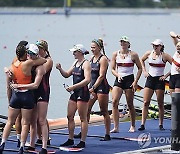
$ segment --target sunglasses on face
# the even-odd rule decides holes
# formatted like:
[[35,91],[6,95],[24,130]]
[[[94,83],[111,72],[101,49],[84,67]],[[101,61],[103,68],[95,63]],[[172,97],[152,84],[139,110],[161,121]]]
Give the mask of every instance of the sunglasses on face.
[[154,45],[153,43],[153,47],[159,47],[161,45]]
[[82,51],[78,49],[73,52],[73,53],[80,52]]

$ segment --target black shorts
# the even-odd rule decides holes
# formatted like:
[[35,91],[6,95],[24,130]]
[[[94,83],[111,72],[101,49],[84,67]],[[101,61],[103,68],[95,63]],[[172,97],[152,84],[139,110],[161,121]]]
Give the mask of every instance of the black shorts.
[[36,103],[40,101],[50,102],[49,101],[50,93],[43,93],[41,94],[35,93],[35,97]]
[[35,101],[33,92],[29,90],[30,91],[22,92],[18,92],[12,91],[12,95],[11,97],[9,106],[15,109],[33,109],[34,107]]
[[[105,94],[109,94],[110,87],[107,81],[108,80],[103,80],[101,84],[95,89],[94,88],[94,93],[95,93],[98,94],[96,93]],[[92,87],[91,85],[90,87]]]
[[180,74],[175,74],[177,75],[170,75],[169,86],[170,89],[180,88]]
[[43,88],[39,88],[35,90],[34,89],[34,93],[36,102],[41,101],[49,102],[50,92],[50,88],[45,88],[47,89]]
[[122,82],[118,82],[118,78],[117,77],[114,83],[114,87],[115,86],[122,88],[123,90],[128,89],[132,89],[132,86],[131,86],[134,81],[134,75],[132,74],[133,75],[129,75],[122,78],[124,79],[120,81]]
[[149,88],[153,90],[165,90],[165,81],[161,80],[158,79],[162,76],[153,77],[149,75],[146,80],[145,87]]
[[85,88],[81,88],[77,90],[74,90],[74,93],[70,96],[70,100],[77,102],[78,101],[88,102],[90,98],[90,93],[88,89],[88,87],[83,87]]

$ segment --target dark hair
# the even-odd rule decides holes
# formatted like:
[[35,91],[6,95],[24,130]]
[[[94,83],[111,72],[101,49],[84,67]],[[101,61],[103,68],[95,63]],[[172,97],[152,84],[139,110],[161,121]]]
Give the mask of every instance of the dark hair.
[[17,46],[21,46],[22,45],[26,46],[28,43],[27,41],[23,40],[19,42]]
[[163,44],[160,51],[163,52],[164,52],[164,48],[165,48]]
[[25,46],[23,45],[19,45],[18,47],[17,45],[16,52],[16,53],[18,60],[22,60],[20,59],[26,54],[26,50],[27,50]]

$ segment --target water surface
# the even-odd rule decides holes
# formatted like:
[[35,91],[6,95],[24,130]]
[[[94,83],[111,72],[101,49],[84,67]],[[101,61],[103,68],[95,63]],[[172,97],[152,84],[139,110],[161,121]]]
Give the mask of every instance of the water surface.
[[[74,60],[73,54],[68,51],[74,44],[81,43],[89,50],[91,41],[92,39],[102,37],[106,45],[105,49],[108,56],[110,59],[113,52],[120,49],[119,45],[119,40],[122,35],[128,35],[131,41],[131,49],[136,52],[141,56],[148,50],[152,50],[151,42],[157,38],[162,39],[165,45],[165,51],[171,55],[173,55],[175,48],[168,33],[172,30],[180,33],[179,29],[180,17],[180,10],[167,10],[135,9],[131,10],[109,9],[82,9],[72,10],[72,15],[67,17],[63,15],[62,9],[58,10],[58,14],[50,15],[41,13],[46,10],[46,8],[36,9],[25,9],[21,8],[17,9],[2,8],[0,12],[0,58],[1,56],[0,65],[0,104],[0,114],[7,115],[7,108],[8,104],[6,92],[5,76],[3,70],[4,66],[9,66],[15,56],[15,48],[20,40],[27,40],[31,43],[35,43],[39,39],[44,39],[48,41],[49,45],[49,50],[54,61],[54,65],[50,79],[51,87],[51,94],[48,114],[48,118],[66,117],[66,113],[67,101],[70,95],[64,89],[62,84],[65,83],[71,85],[73,79],[64,79],[55,68],[55,63],[60,62],[65,70],[70,67]],[[107,77],[110,85],[113,85],[114,77],[111,73],[110,68],[109,68]],[[139,84],[143,87],[145,80],[143,74],[140,79]],[[135,101],[135,105],[142,105],[142,102]],[[93,110],[99,110],[97,103]],[[23,12],[36,12],[33,14],[29,13],[24,15]],[[125,103],[124,96],[120,102]],[[171,68],[167,65],[166,72]],[[139,92],[138,95],[142,95],[142,92]],[[22,14],[13,14],[18,12]],[[170,101],[168,96],[166,100]],[[111,103],[108,108],[111,109]],[[10,14],[7,12],[14,12]]]

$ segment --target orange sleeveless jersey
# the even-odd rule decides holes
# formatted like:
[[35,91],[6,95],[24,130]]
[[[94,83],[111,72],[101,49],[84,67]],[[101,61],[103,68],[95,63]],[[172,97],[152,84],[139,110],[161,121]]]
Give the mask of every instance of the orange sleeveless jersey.
[[32,82],[32,76],[30,75],[31,76],[27,76],[23,73],[22,68],[22,64],[21,66],[22,62],[18,65],[20,66],[15,66],[13,62],[12,65],[14,77],[14,79],[13,79],[15,83],[20,84],[28,84]]

